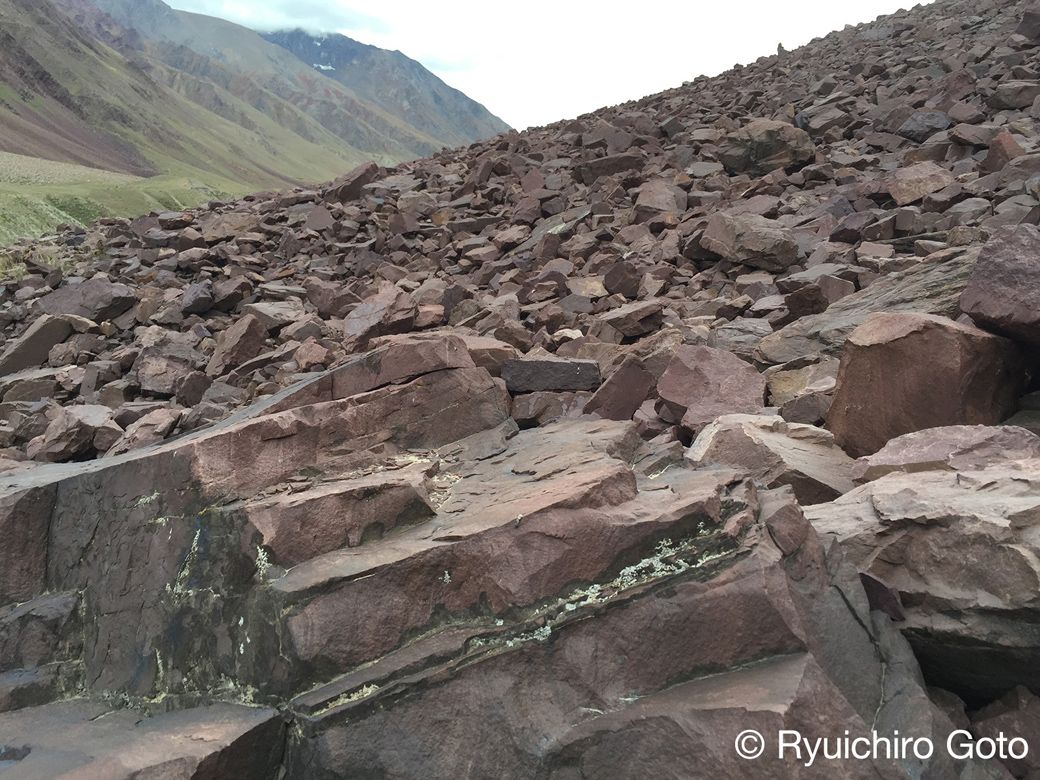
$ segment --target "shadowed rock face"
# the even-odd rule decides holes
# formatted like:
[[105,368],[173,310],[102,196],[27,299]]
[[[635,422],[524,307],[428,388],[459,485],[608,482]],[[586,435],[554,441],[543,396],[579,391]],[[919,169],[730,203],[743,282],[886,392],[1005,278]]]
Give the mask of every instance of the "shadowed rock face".
[[[1033,64],[1030,15],[1020,6],[938,2],[634,103],[386,170],[370,162],[323,186],[97,226],[25,248],[26,274],[0,288],[0,766],[29,776],[357,778],[829,777],[990,779],[1029,775],[1023,763],[953,760],[940,749],[929,759],[828,760],[811,767],[775,756],[779,728],[814,736],[900,733],[941,743],[954,726],[989,735],[1005,727],[1037,743],[1038,478],[1037,364],[1029,329],[1030,232],[1037,221]],[[753,767],[733,750],[746,728],[767,734],[767,753]]]

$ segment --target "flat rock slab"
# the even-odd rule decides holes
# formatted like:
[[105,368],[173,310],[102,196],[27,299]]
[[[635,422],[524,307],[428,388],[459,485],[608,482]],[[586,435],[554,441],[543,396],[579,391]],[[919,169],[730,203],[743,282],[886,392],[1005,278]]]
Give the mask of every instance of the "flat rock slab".
[[857,482],[867,482],[893,472],[914,473],[924,471],[956,471],[964,469],[975,469],[1004,462],[1028,458],[1040,458],[1040,436],[1016,425],[998,426],[950,426],[931,428],[892,439],[880,450],[872,455],[859,458],[852,467],[853,477]]
[[113,710],[106,705],[80,700],[72,700],[0,715],[0,773],[15,780],[43,780],[60,777],[100,780],[132,780],[143,777],[160,777],[171,780],[215,780],[235,777],[261,780],[277,777],[283,748],[284,724],[276,710],[225,704],[182,710],[150,717],[134,710]]

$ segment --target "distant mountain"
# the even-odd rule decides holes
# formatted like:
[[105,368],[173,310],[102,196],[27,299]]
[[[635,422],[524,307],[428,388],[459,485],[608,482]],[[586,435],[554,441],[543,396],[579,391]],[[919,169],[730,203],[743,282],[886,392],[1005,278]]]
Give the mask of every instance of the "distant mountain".
[[[495,134],[507,126],[401,54],[382,52],[406,71],[396,75],[390,65],[379,64],[379,79],[394,85],[398,99],[372,99],[370,90],[357,90],[251,30],[219,19],[177,11],[158,0],[0,0],[0,151],[17,155],[17,177],[0,168],[0,244],[18,235],[43,232],[61,221],[84,221],[105,215],[128,215],[159,208],[181,208],[211,199],[300,183],[328,180],[367,158],[388,165]],[[89,168],[124,174],[120,179],[90,176]],[[56,171],[69,171],[69,182],[55,181]],[[456,111],[463,117],[455,124],[447,114]],[[33,160],[39,160],[40,176],[33,174]],[[423,84],[429,84],[430,95],[421,94]],[[428,107],[444,105],[440,115]],[[380,57],[369,53],[374,68]]]
[[481,105],[458,90],[449,86],[419,63],[398,51],[390,51],[362,43],[340,34],[313,35],[298,29],[262,34],[265,39],[282,47],[313,68],[350,89],[361,98],[379,106],[424,132],[453,146],[459,146],[509,130],[509,126]]

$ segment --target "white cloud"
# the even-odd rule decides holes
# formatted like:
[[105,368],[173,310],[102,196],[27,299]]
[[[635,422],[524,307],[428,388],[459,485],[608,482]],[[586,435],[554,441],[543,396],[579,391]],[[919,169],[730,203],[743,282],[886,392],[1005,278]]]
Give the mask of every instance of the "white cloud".
[[247,3],[224,0],[173,0],[172,5],[222,16],[253,27],[327,26],[363,42],[403,51],[516,127],[544,124],[676,86],[700,74],[711,75],[775,52],[778,42],[790,50],[847,24],[858,24],[905,6],[896,0],[787,0],[738,0],[716,3],[670,0],[655,3],[528,0],[523,2],[392,0],[376,4],[360,0],[325,0],[321,3],[278,0],[253,0]]

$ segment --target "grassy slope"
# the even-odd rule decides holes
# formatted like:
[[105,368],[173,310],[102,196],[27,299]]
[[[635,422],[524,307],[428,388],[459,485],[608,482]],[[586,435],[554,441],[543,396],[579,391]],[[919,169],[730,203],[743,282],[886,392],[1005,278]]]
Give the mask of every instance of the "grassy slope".
[[46,233],[59,223],[86,223],[103,216],[132,215],[151,211],[184,208],[206,200],[231,194],[186,177],[166,176],[142,178],[75,165],[4,153],[0,153],[0,245],[8,244],[21,237]]
[[[75,137],[72,146],[90,150],[89,128],[100,128],[110,141],[131,146],[161,175],[144,180],[112,179],[78,166],[54,168],[41,159],[34,163],[41,177],[0,172],[0,242],[45,232],[63,221],[84,221],[104,215],[135,215],[157,208],[173,208],[194,205],[217,196],[228,196],[297,182],[327,180],[369,156],[344,143],[305,115],[298,119],[309,123],[308,140],[218,86],[213,99],[227,108],[223,117],[163,83],[166,73],[144,69],[96,40],[88,39],[48,4],[16,0],[0,0],[0,22],[21,48],[8,56],[18,64],[32,63],[34,71],[58,85],[58,89],[26,90],[13,68],[1,73],[13,82],[0,88],[0,124],[26,126],[33,137]],[[69,160],[66,146],[46,155]],[[23,170],[28,163],[23,159],[16,168]],[[68,174],[67,182],[54,177]]]

